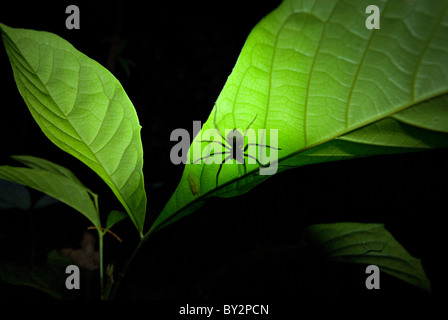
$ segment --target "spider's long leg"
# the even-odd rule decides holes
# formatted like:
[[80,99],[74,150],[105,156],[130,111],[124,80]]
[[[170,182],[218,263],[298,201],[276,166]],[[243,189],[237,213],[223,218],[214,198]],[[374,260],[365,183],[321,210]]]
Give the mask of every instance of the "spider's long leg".
[[216,118],[218,107],[216,103],[215,102],[216,110],[215,108],[214,120],[214,124],[215,128],[220,136],[221,136],[222,139],[228,143],[231,144],[226,138],[224,138],[219,129],[216,122]]
[[218,188],[218,181],[220,172],[222,168],[223,163],[221,163],[218,170],[216,178],[216,188]]
[[231,153],[228,151],[224,151],[226,152],[219,152],[211,154],[207,155],[209,156],[202,157],[194,161],[193,164],[194,164],[199,161],[202,160],[204,160],[211,157],[215,155],[223,154],[227,154]]
[[257,113],[256,115],[252,121],[251,122],[246,129],[244,133],[243,138],[244,139],[246,135],[248,130],[253,123],[256,119],[258,115]]
[[231,150],[230,147],[229,147],[220,141],[212,140],[203,140],[199,141],[195,141],[199,143],[205,142],[208,143],[216,143],[220,144],[224,147],[230,150]]
[[220,171],[221,173],[222,165],[230,158],[232,158],[232,154],[230,154],[230,155],[226,157],[224,161],[220,164],[217,174],[216,179],[216,188],[218,188],[218,182]]
[[255,160],[260,166],[263,166],[256,157],[253,156],[246,153],[244,154],[243,155]]
[[[259,160],[252,156],[247,154],[245,154],[243,155],[253,159],[258,163],[260,167],[269,167],[271,163],[271,162],[266,163],[268,164],[263,164],[259,162]],[[291,167],[293,167],[292,165]]]
[[244,151],[246,151],[248,147],[248,146],[252,145],[253,146],[261,147],[265,147],[277,150],[283,150],[280,148],[272,147],[268,145],[261,145],[254,143],[248,143],[245,148]]

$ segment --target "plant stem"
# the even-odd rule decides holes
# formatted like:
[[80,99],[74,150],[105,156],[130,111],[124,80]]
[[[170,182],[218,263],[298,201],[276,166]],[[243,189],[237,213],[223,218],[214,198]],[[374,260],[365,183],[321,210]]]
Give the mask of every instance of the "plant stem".
[[126,272],[130,265],[133,260],[138,253],[140,249],[144,242],[148,239],[151,232],[147,232],[140,240],[129,259],[127,261],[120,273],[118,274],[118,278],[115,285],[110,294],[107,298],[106,296],[105,299],[113,299],[115,296],[118,288],[121,281],[124,277]]
[[103,262],[104,264],[103,257],[103,238],[105,233],[99,228],[97,228],[99,239],[99,261],[100,281],[100,291],[101,299],[103,299],[104,289],[104,269]]

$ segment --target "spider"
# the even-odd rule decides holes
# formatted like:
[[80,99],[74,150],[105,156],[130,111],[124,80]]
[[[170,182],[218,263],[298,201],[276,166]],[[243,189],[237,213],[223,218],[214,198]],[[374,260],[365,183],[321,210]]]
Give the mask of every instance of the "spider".
[[254,122],[258,115],[256,115],[247,127],[243,135],[241,134],[239,130],[235,128],[231,131],[230,131],[225,138],[221,133],[217,125],[216,120],[217,108],[216,106],[214,117],[214,126],[220,137],[221,137],[222,141],[212,140],[202,140],[196,142],[203,143],[216,143],[222,145],[224,151],[218,152],[213,152],[206,156],[202,157],[198,159],[193,162],[194,164],[199,161],[204,160],[211,157],[215,155],[227,155],[224,160],[220,163],[218,171],[216,177],[216,189],[218,186],[219,175],[223,165],[226,161],[235,159],[238,163],[243,164],[244,170],[244,174],[246,174],[246,164],[245,157],[251,158],[256,161],[259,166],[264,167],[269,166],[269,163],[264,165],[255,157],[247,153],[249,146],[264,147],[277,150],[281,150],[280,148],[272,147],[268,145],[264,145],[255,143],[248,143],[244,146],[245,137],[250,127]]

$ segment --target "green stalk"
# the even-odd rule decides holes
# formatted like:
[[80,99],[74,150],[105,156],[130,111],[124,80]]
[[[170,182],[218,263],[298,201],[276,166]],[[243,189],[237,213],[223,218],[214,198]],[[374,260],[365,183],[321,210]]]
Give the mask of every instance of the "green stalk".
[[105,233],[100,229],[98,228],[97,227],[99,239],[99,260],[100,280],[100,290],[101,300],[105,299],[104,298],[103,293],[104,295],[104,275],[103,256],[103,238]]
[[114,298],[118,288],[121,281],[124,277],[127,270],[133,260],[138,253],[141,247],[144,243],[148,239],[151,232],[147,232],[140,240],[129,259],[127,261],[120,273],[118,274],[118,278],[116,282],[116,283],[111,291],[110,295],[105,297],[106,300]]

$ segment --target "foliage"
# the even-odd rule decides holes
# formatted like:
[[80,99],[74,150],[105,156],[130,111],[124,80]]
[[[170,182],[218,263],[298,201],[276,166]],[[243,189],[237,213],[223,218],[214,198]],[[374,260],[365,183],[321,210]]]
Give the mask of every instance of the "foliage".
[[[146,197],[143,173],[143,150],[140,133],[141,128],[136,111],[119,81],[107,70],[55,34],[25,29],[16,29],[0,24],[4,44],[9,57],[18,89],[34,119],[50,141],[91,168],[112,190],[126,212],[112,211],[106,219],[106,228],[102,227],[97,195],[85,186],[70,170],[47,160],[29,156],[13,157],[28,167],[0,166],[0,178],[38,190],[72,207],[84,215],[98,229],[100,257],[100,282],[104,299],[117,290],[119,278],[111,293],[112,277],[104,284],[103,259],[103,237],[114,225],[128,216],[135,226],[141,240],[121,274],[150,235],[198,209],[210,197],[232,197],[246,193],[274,173],[306,165],[376,155],[418,151],[448,146],[448,50],[444,36],[448,31],[447,2],[399,1],[381,3],[381,29],[371,30],[364,28],[366,1],[347,2],[343,1],[321,2],[286,0],[259,23],[250,33],[236,64],[201,131],[192,141],[183,175],[170,200],[149,229],[145,231]],[[429,283],[420,264],[382,226],[348,223],[328,225],[314,225],[307,230],[311,238],[330,252],[329,257],[351,262],[377,264],[396,277],[424,289],[429,289]],[[195,163],[196,155],[211,155],[210,143],[203,136],[208,130],[217,131],[224,140],[226,130],[238,129],[246,133],[249,128],[257,132],[258,149],[278,139],[278,158],[267,165],[274,169],[263,175],[263,156],[260,152],[252,157],[260,160],[245,167],[237,163],[230,165]],[[25,190],[15,186],[0,194],[4,208],[18,206],[25,210],[31,208]],[[6,282],[16,277],[2,277]],[[33,281],[24,281],[29,285],[36,286]]]

